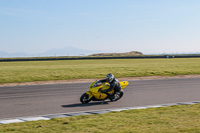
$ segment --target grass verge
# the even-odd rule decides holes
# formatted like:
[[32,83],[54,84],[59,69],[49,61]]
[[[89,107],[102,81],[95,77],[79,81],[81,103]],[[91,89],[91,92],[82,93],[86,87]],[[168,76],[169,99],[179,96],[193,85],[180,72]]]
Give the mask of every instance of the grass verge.
[[0,132],[24,133],[28,132],[29,133],[50,133],[48,132],[55,133],[71,133],[71,132],[75,133],[94,132],[99,133],[103,132],[118,133],[147,133],[151,132],[154,133],[158,132],[167,133],[181,132],[194,133],[200,132],[200,125],[199,127],[200,119],[200,104],[193,105],[183,105],[166,107],[154,108],[135,110],[131,110],[119,112],[112,112],[104,114],[94,115],[78,116],[63,118],[54,118],[50,120],[46,121],[27,122],[21,123],[16,123],[5,125],[0,125]]
[[101,78],[105,78],[106,74],[113,73],[117,77],[129,77],[152,76],[168,76],[183,75],[200,74],[200,58],[193,58],[179,59],[173,58],[175,59],[113,59],[91,60],[76,60],[54,61],[38,61],[16,62],[0,62],[0,83],[10,83],[21,82],[44,81],[57,80],[78,79]]

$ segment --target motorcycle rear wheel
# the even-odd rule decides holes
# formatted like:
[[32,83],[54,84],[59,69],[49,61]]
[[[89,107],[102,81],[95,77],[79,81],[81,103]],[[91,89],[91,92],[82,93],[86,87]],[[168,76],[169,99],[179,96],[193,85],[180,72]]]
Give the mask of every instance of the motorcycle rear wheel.
[[88,103],[93,99],[89,99],[89,95],[85,93],[80,97],[80,102],[84,104]]

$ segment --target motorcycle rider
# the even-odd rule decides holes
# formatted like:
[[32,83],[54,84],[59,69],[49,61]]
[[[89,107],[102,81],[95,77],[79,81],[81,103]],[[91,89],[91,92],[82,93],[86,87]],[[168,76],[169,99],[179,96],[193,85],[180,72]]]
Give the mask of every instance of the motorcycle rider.
[[[98,82],[108,82],[110,84],[110,88],[106,90],[100,91],[103,93],[107,94],[111,99],[112,100],[114,101],[120,94],[121,90],[121,86],[119,82],[114,76],[112,73],[108,73],[110,74],[107,74],[106,79],[99,80]],[[113,95],[110,95],[108,92],[112,91],[113,89],[114,91]]]

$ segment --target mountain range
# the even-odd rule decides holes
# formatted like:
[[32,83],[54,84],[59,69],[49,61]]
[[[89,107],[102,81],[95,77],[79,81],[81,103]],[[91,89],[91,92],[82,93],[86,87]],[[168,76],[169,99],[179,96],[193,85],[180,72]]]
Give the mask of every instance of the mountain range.
[[0,51],[0,58],[13,57],[37,57],[52,56],[85,56],[96,53],[102,52],[103,51],[91,50],[86,50],[77,48],[70,46],[69,47],[59,48],[57,48],[51,49],[45,52],[38,54],[34,54],[36,55],[21,52],[13,53],[9,53],[4,51]]

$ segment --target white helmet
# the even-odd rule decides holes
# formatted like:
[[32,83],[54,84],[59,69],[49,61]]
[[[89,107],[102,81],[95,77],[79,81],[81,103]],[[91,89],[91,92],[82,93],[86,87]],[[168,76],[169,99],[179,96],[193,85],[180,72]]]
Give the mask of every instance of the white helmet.
[[112,73],[108,73],[110,74],[107,74],[106,79],[107,82],[111,83],[115,77],[114,76]]

